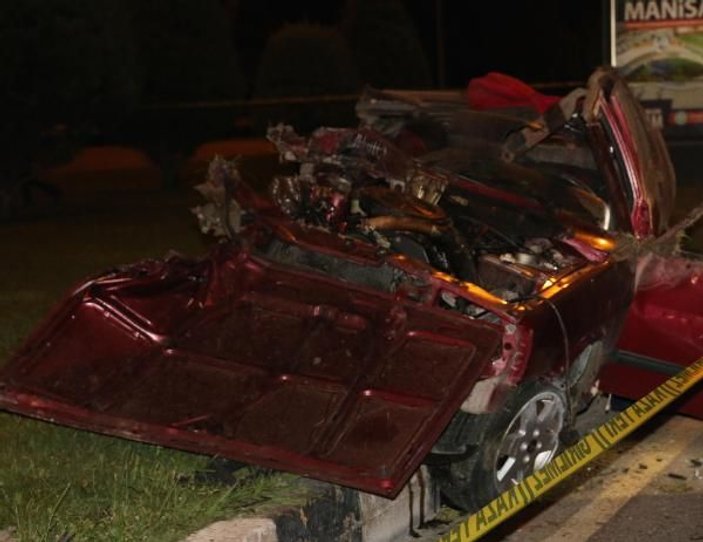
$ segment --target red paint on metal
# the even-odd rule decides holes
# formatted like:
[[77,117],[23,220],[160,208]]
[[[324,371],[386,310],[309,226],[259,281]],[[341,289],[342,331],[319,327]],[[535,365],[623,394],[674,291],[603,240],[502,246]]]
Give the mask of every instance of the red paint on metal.
[[[641,280],[645,283],[630,308],[618,345],[620,349],[685,367],[699,358],[703,347],[703,262],[684,258],[658,259]],[[619,364],[614,363],[607,365],[602,375],[604,390],[633,399],[640,397],[667,379],[667,375]],[[681,404],[680,412],[703,418],[703,392],[691,396]]]
[[352,286],[337,280],[284,269],[223,246],[202,263],[174,259],[160,263],[147,262],[95,280],[63,303],[58,319],[47,323],[1,373],[0,405],[8,410],[74,426],[153,443],[223,456],[312,476],[390,496],[395,494],[419,465],[500,344],[500,328],[441,312],[427,314],[421,304],[398,299],[390,293]]

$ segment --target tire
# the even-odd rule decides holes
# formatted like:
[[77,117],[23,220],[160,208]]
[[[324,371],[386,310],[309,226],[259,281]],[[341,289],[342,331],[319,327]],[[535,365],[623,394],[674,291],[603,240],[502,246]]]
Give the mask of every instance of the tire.
[[508,401],[503,410],[482,420],[482,443],[467,457],[441,465],[431,466],[431,471],[444,497],[453,507],[466,511],[475,511],[507,489],[550,462],[561,448],[559,438],[566,416],[566,400],[563,392],[555,387],[539,383],[530,383],[520,388]]

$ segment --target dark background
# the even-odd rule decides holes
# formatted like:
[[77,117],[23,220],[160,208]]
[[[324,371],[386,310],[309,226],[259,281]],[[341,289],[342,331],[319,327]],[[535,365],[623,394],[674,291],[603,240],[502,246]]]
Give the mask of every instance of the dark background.
[[123,145],[145,152],[161,170],[165,185],[177,183],[182,164],[202,142],[237,137],[261,137],[271,123],[286,122],[305,133],[320,125],[353,125],[355,97],[366,84],[381,88],[462,88],[472,77],[499,70],[558,93],[584,80],[603,59],[603,3],[598,1],[485,2],[450,0],[298,0],[292,3],[267,0],[5,0],[0,3],[0,156],[0,217],[9,216],[30,198],[28,186],[36,186],[42,170],[67,161],[86,145]]
[[[603,45],[603,5],[597,0],[574,2],[559,0],[543,0],[536,2],[438,0],[403,0],[403,4],[411,17],[433,69],[434,83],[438,85],[437,14],[440,16],[440,40],[443,44],[446,74],[445,87],[462,87],[471,77],[491,71],[502,71],[531,82],[546,82],[583,80],[598,65],[604,62]],[[230,2],[236,10],[235,39],[247,72],[252,73],[267,35],[288,22],[307,21],[334,25],[341,17],[345,3],[314,0],[280,3],[273,0]]]

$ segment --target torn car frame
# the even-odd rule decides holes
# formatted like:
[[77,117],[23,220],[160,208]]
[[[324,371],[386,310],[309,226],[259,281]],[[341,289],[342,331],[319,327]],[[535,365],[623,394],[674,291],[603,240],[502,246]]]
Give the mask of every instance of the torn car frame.
[[540,112],[528,107],[476,111],[458,102],[419,98],[417,93],[370,93],[358,105],[363,124],[359,129],[319,129],[308,139],[281,125],[268,135],[284,159],[300,164],[298,174],[274,178],[267,196],[256,193],[241,180],[234,164],[217,159],[211,166],[210,180],[199,188],[211,202],[197,210],[203,228],[225,238],[201,261],[174,257],[127,266],[86,281],[70,293],[0,372],[0,406],[12,412],[103,433],[235,459],[294,472],[393,497],[424,460],[431,457],[446,495],[459,505],[470,509],[553,458],[562,434],[593,395],[598,373],[613,345],[633,296],[637,240],[665,232],[673,196],[673,173],[660,136],[648,128],[623,82],[611,70],[598,70],[587,86]]

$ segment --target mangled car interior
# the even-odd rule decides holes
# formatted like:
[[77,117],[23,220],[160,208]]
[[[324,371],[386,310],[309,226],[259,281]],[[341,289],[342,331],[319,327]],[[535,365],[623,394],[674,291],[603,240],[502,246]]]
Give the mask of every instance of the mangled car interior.
[[[667,359],[663,342],[639,347],[641,330],[648,325],[648,309],[627,317],[638,287],[656,274],[656,265],[642,266],[643,257],[681,260],[677,295],[687,297],[697,264],[677,252],[677,238],[668,228],[674,200],[674,174],[661,136],[646,124],[638,104],[615,72],[600,68],[582,88],[559,100],[526,90],[505,96],[504,81],[494,74],[471,83],[468,96],[428,92],[366,90],[358,104],[359,128],[320,128],[306,137],[281,124],[267,134],[283,161],[295,165],[295,173],[273,177],[265,194],[250,189],[234,161],[213,160],[207,181],[197,187],[207,202],[194,210],[203,231],[221,238],[209,255],[196,260],[175,256],[128,265],[89,279],[71,291],[0,371],[0,408],[74,427],[283,469],[393,498],[421,463],[427,462],[445,497],[457,507],[471,510],[550,461],[572,432],[577,418],[599,391],[599,375],[626,321],[627,348],[642,355]],[[695,337],[674,363],[690,363],[699,346]],[[628,376],[617,373],[609,379],[611,392]],[[648,281],[661,290],[664,280]]]

